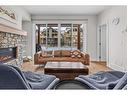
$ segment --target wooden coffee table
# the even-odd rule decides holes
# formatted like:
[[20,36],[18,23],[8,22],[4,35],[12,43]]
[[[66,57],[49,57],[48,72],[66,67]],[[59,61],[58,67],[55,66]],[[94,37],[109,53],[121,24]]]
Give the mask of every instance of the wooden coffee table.
[[44,68],[44,73],[47,74],[54,75],[59,78],[61,79],[59,80],[71,80],[78,76],[79,75],[87,75],[89,71],[89,70],[86,66],[79,62],[47,62]]

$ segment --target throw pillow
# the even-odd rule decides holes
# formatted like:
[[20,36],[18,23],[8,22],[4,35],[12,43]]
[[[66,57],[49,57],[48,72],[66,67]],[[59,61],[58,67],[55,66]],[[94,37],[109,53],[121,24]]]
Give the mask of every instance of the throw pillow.
[[75,50],[71,52],[71,57],[76,57],[81,58],[81,54],[79,50]]

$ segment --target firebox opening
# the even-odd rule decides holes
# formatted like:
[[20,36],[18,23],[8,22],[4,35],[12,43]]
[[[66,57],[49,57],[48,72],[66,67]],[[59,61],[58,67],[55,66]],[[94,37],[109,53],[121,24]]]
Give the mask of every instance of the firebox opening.
[[10,47],[6,48],[0,48],[0,63],[4,63],[10,60],[16,59],[17,57],[17,47]]

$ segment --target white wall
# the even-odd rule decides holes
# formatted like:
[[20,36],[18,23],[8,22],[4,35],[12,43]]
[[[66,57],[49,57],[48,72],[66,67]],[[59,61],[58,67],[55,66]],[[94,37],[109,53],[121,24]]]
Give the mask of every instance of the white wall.
[[24,21],[23,20],[22,25],[23,30],[27,31],[27,38],[26,36],[27,40],[27,42],[26,45],[27,43],[26,50],[26,56],[32,56],[32,27],[33,29],[32,24],[30,21]]
[[1,7],[8,9],[6,10],[10,10],[15,13],[16,17],[16,24],[1,18],[0,19],[0,23],[13,27],[18,29],[22,30],[22,20],[25,20],[30,21],[31,19],[31,18],[30,14],[23,9],[17,6],[3,6]]
[[[127,71],[127,7],[125,6],[116,6],[118,7],[113,7],[103,12],[98,15],[98,25],[107,24],[108,26],[108,36],[109,34],[107,41],[109,40],[109,59],[108,66],[111,68],[116,70]],[[115,18],[118,17],[120,18],[120,21],[118,25],[114,25],[112,22],[114,18]]]
[[27,31],[27,44],[26,48],[27,46],[26,51],[27,51],[26,56],[31,56],[34,60],[35,49],[36,51],[35,46],[35,26],[32,21],[23,21],[23,30]]
[[44,23],[46,21],[52,22],[53,21],[59,21],[57,20],[62,21],[78,21],[76,22],[81,21],[89,21],[87,22],[88,24],[87,26],[88,30],[87,45],[88,45],[87,47],[87,51],[90,55],[92,61],[95,61],[96,59],[96,54],[97,56],[96,52],[97,54],[96,41],[96,33],[97,27],[96,29],[97,25],[97,16],[87,15],[89,16],[85,15],[87,16],[32,16],[32,21],[35,23],[39,23],[43,22]]
[[91,61],[96,61],[97,59],[97,41],[96,43],[97,39],[97,34],[96,36],[97,32],[97,20],[96,16],[91,16],[93,17],[89,17],[88,20],[88,35],[87,42],[88,46],[87,44],[88,47],[87,48],[89,55],[90,53]]

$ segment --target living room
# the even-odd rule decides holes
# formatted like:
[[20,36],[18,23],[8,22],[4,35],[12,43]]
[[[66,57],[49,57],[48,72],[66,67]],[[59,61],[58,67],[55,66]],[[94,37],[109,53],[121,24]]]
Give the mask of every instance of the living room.
[[[16,6],[14,5],[0,5],[0,62],[0,72],[1,77],[0,86],[1,89],[18,89],[73,89],[121,89],[127,89],[127,85],[126,81],[121,86],[120,84],[122,80],[127,80],[126,74],[127,68],[126,62],[127,58],[127,54],[126,50],[127,46],[126,40],[127,42],[127,27],[126,16],[127,6],[96,5],[97,6],[91,5],[21,5]],[[26,82],[15,83],[21,79],[25,80]],[[101,81],[103,85],[99,84],[99,80]],[[17,75],[21,75],[19,80],[18,78]],[[14,76],[15,80],[11,80]],[[98,78],[95,80],[91,78]]]

